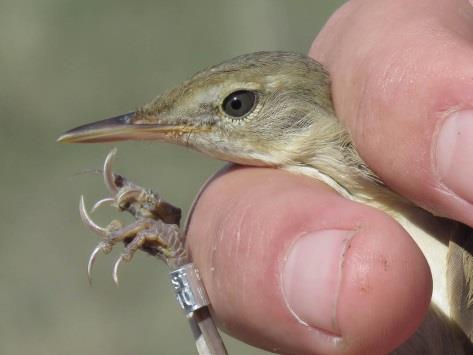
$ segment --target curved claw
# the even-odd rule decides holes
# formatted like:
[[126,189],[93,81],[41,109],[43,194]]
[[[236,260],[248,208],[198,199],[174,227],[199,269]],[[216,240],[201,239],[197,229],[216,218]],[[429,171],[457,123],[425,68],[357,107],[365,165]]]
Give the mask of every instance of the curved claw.
[[85,207],[85,204],[83,195],[82,194],[80,198],[79,209],[81,218],[84,224],[90,229],[97,234],[103,237],[107,237],[109,233],[106,229],[99,226],[91,219]]
[[120,206],[124,204],[125,203],[133,201],[137,201],[142,192],[142,189],[134,188],[136,189],[131,189],[123,192],[116,196],[117,205]]
[[112,275],[114,283],[118,286],[119,285],[118,276],[118,269],[121,263],[124,259],[123,255],[121,255],[117,260],[114,265],[113,271]]
[[96,202],[93,207],[92,207],[90,212],[93,213],[100,207],[104,204],[108,203],[112,203],[115,202],[115,199],[111,197],[106,197],[108,198],[104,198]]
[[113,159],[117,152],[117,148],[113,148],[108,154],[106,158],[104,163],[103,174],[105,184],[109,191],[113,194],[115,194],[119,189],[119,187],[115,185],[115,180],[114,175],[112,171],[112,163]]
[[93,267],[98,254],[102,249],[102,244],[100,243],[93,251],[90,256],[89,259],[87,267],[87,273],[88,279],[90,286],[92,283],[92,276],[91,278],[92,269]]

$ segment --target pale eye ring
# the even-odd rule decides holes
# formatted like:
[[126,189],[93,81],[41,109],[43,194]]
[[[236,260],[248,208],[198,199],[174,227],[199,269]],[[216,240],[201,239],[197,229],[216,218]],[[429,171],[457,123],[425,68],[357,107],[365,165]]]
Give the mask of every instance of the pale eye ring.
[[222,108],[225,113],[233,118],[242,118],[253,110],[256,105],[256,93],[252,91],[244,90],[239,90],[230,94],[224,99],[222,104]]

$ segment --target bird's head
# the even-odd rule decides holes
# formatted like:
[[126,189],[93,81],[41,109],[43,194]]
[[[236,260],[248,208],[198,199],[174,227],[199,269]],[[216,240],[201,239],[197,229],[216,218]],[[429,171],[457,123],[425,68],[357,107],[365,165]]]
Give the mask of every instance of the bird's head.
[[318,62],[304,55],[285,52],[259,52],[240,56],[200,72],[179,86],[159,96],[150,103],[134,112],[85,125],[69,131],[60,137],[59,141],[75,143],[84,142],[102,142],[122,140],[155,140],[180,144],[191,147],[219,159],[253,165],[280,165],[293,160],[295,155],[302,155],[315,134],[319,144],[326,140],[334,140],[333,113],[328,74]]

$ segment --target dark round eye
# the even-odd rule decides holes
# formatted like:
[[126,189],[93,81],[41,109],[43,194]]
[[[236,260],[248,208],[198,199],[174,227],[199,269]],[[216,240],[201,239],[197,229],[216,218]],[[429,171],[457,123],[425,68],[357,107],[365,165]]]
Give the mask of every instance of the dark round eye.
[[250,112],[254,108],[256,101],[256,95],[254,92],[245,90],[240,90],[232,93],[225,98],[222,105],[223,111],[228,115],[232,117],[238,118],[242,117]]

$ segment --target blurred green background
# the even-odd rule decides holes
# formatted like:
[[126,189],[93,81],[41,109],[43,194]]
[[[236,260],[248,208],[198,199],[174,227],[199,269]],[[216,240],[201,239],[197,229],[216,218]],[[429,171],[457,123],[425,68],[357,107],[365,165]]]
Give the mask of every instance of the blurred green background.
[[[93,174],[76,174],[87,169],[99,168],[112,145],[61,145],[54,142],[63,131],[87,122],[130,111],[204,67],[245,52],[276,49],[306,52],[316,34],[329,16],[344,1],[280,1],[276,0],[184,1],[0,0],[0,155],[1,159],[0,250],[0,354],[194,354],[195,350],[187,324],[176,304],[169,286],[165,267],[152,258],[139,253],[131,264],[122,265],[119,288],[111,280],[112,264],[122,248],[117,248],[111,256],[101,256],[96,264],[93,287],[88,286],[85,269],[87,259],[98,239],[80,223],[78,211],[79,196],[84,193],[88,206],[106,193],[100,177]],[[143,186],[158,190],[167,199],[187,210],[200,185],[223,164],[182,148],[154,143],[125,142],[116,145],[119,149],[114,169]],[[264,352],[226,337],[230,354],[263,354]],[[105,226],[116,214],[106,209],[96,214],[96,219]]]

